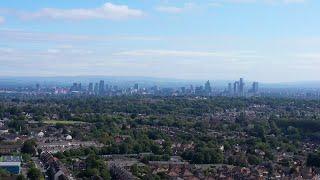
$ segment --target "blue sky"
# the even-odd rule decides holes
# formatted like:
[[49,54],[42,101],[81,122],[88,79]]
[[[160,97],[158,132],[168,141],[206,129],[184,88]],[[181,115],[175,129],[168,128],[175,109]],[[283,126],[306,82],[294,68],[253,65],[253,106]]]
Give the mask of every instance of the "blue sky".
[[195,79],[226,80],[237,79],[241,76],[247,79],[268,82],[301,81],[313,81],[320,80],[320,24],[318,18],[320,14],[320,2],[315,0],[176,0],[121,0],[116,1],[92,0],[1,0],[0,8],[0,76],[30,76],[95,75],[164,77],[186,79]]

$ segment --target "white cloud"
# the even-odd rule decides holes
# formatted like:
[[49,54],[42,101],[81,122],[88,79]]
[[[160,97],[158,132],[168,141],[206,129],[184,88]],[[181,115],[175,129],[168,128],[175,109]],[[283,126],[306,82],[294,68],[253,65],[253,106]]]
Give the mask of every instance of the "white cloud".
[[0,24],[3,24],[5,22],[5,18],[1,16],[0,17]]
[[213,3],[221,4],[226,3],[264,3],[271,4],[282,3],[286,4],[297,3],[304,3],[308,1],[306,0],[214,0],[210,1],[210,4]]
[[284,0],[285,3],[302,3],[306,2],[306,0]]
[[118,53],[115,55],[126,56],[152,56],[157,57],[162,56],[181,57],[204,57],[213,56],[217,56],[218,54],[214,52],[209,52],[191,51],[185,51],[167,50],[138,50],[134,51],[126,51]]
[[214,2],[209,2],[208,5],[210,7],[221,7],[222,5],[222,3]]
[[160,12],[171,13],[181,13],[183,10],[183,8],[181,8],[170,6],[160,6],[155,9]]
[[320,60],[320,53],[303,53],[295,55],[295,57],[303,59],[307,59]]
[[183,12],[191,9],[195,7],[195,4],[191,3],[185,3],[182,7],[170,6],[159,6],[155,8],[158,12],[169,13],[174,13],[172,14],[181,13]]
[[133,18],[138,18],[144,16],[144,12],[138,9],[132,9],[125,5],[118,5],[110,3],[106,3],[101,7],[89,9],[80,9],[82,8],[74,9],[65,9],[49,8],[45,8],[40,10],[36,12],[25,12],[19,13],[19,16],[23,19],[43,19],[41,18],[50,19],[54,19],[77,20],[83,20],[96,19],[115,20],[119,20]]
[[261,58],[258,56],[253,52],[248,51],[238,52],[220,52],[200,51],[188,51],[168,50],[136,50],[134,51],[127,51],[115,53],[114,55],[119,56],[128,56],[153,57],[181,57],[192,58],[209,57],[213,57],[232,58]]
[[251,3],[259,1],[260,0],[222,0],[222,1],[230,3]]
[[51,54],[55,54],[60,53],[60,50],[58,49],[48,49],[48,51],[47,52]]
[[120,36],[110,36],[88,35],[75,35],[71,34],[53,33],[49,33],[37,32],[27,31],[12,29],[0,29],[0,34],[1,40],[25,42],[29,43],[36,42],[36,43],[43,42],[64,42],[64,48],[70,48],[71,44],[69,43],[90,42],[106,42],[114,40],[121,41],[159,41],[163,39],[161,37],[137,36],[122,35]]
[[11,48],[4,48],[0,47],[0,53],[12,53],[14,50]]
[[70,55],[88,55],[93,54],[93,51],[91,50],[80,48],[71,46],[67,46],[63,45],[61,46],[59,46],[55,48],[48,49],[47,52],[49,54],[53,54]]
[[220,7],[227,4],[259,4],[274,5],[278,5],[297,4],[301,4],[306,2],[309,0],[210,0],[203,3],[186,3],[181,6],[161,5],[156,7],[155,10],[159,12],[165,13],[176,14],[181,13],[199,8],[212,7],[217,8],[215,7]]

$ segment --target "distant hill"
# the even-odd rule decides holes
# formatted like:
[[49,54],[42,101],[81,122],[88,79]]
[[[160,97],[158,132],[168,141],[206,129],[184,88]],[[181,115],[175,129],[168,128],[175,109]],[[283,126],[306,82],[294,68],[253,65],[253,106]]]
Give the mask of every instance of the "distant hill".
[[[105,84],[119,85],[117,86],[124,87],[133,86],[136,82],[142,87],[148,87],[156,85],[160,87],[184,87],[192,85],[197,86],[203,85],[207,79],[201,80],[189,80],[183,79],[165,78],[145,77],[131,76],[133,77],[125,76],[57,76],[55,77],[0,77],[0,87],[8,87],[29,86],[33,86],[38,83],[44,86],[57,86],[55,85],[64,86],[69,86],[75,82],[81,82],[85,86],[91,82],[95,83],[101,80],[105,80]],[[272,83],[259,83],[260,88],[316,88],[320,89],[320,81],[307,81],[303,82],[294,82]],[[222,89],[227,88],[228,83],[232,83],[236,80],[210,80],[212,87]],[[252,81],[245,81],[246,88],[251,88]]]
[[175,87],[186,86],[191,84],[196,85],[204,84],[204,82],[198,81],[193,81],[176,79],[164,78],[142,77],[108,76],[58,76],[56,77],[0,77],[0,86],[19,86],[34,85],[37,83],[44,85],[50,86],[55,85],[69,85],[75,82],[80,82],[86,85],[91,82],[99,82],[100,80],[104,80],[106,84],[110,83],[109,84],[121,86],[131,86],[138,82],[140,86],[151,86],[155,85],[163,87]]
[[313,88],[320,89],[320,81],[306,81],[304,82],[291,82],[275,83],[263,84],[260,86],[267,88],[309,88],[307,89]]

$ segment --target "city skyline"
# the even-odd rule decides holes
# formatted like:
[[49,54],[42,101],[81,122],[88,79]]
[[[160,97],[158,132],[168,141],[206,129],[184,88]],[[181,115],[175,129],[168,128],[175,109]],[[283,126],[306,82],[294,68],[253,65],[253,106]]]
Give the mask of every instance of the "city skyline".
[[[90,86],[90,83],[92,83],[92,89],[96,85],[99,90],[99,81],[104,81],[109,84],[118,85],[122,87],[126,87],[137,83],[144,86],[143,87],[156,85],[162,87],[179,87],[189,85],[202,85],[206,80],[214,84],[214,87],[222,89],[231,85],[231,89],[234,91],[235,82],[239,84],[236,86],[239,86],[240,81],[235,79],[224,80],[216,79],[198,79],[194,80],[190,79],[163,78],[148,77],[122,76],[56,76],[48,77],[32,76],[18,77],[2,76],[0,79],[0,87],[4,88],[7,87],[20,87],[28,86],[36,84],[41,84],[52,87],[57,86],[55,85],[62,86],[71,85],[74,83],[83,83],[84,86]],[[320,81],[303,81],[285,82],[271,83],[260,81],[256,79],[245,79],[246,82],[251,84],[257,82],[264,88],[270,88],[279,89],[283,88],[296,89],[320,89]]]
[[320,22],[320,0],[0,0],[0,180],[106,180],[227,179],[320,179]]
[[168,1],[154,0],[146,2],[126,1],[79,0],[63,1],[31,1],[5,0],[0,2],[0,76],[76,76],[85,75],[120,76],[136,76],[198,80],[215,79],[224,80],[235,79],[241,76],[247,79],[256,79],[260,82],[272,83],[281,82],[320,81],[319,73],[320,61],[319,49],[320,45],[320,27],[317,20],[320,3],[314,0],[230,1],[226,0],[186,1]]
[[26,84],[14,85],[7,84],[7,86],[1,83],[0,92],[7,94],[51,95],[56,96],[64,95],[69,96],[77,95],[84,96],[113,97],[116,96],[147,96],[151,97],[155,96],[168,97],[197,97],[201,98],[212,97],[242,97],[246,98],[255,97],[257,98],[262,97],[306,99],[319,99],[320,95],[319,88],[311,87],[296,87],[288,85],[276,86],[270,86],[263,84],[261,87],[259,81],[247,81],[240,77],[238,80],[225,82],[223,85],[208,80],[201,83],[189,82],[174,84],[167,83],[166,85],[157,83],[142,83],[137,81],[125,82],[120,83],[119,81],[109,81],[93,79],[85,82],[78,79],[78,80],[71,83],[63,84],[55,83],[50,85],[43,82],[42,83],[38,82],[34,84],[30,82]]
[[[157,85],[147,86],[141,87],[140,84],[135,82],[133,86],[128,84],[124,87],[120,87],[111,83],[106,85],[104,80],[100,80],[99,82],[89,82],[89,84],[83,86],[82,82],[73,82],[71,87],[69,88],[54,87],[55,94],[68,94],[66,93],[75,94],[79,94],[96,95],[103,96],[107,95],[111,96],[116,95],[138,95],[136,94],[145,95],[163,95],[178,96],[189,95],[212,96],[224,96],[237,97],[256,96],[260,95],[259,92],[259,83],[255,81],[250,85],[246,87],[246,84],[251,84],[248,82],[246,83],[244,79],[240,77],[240,80],[234,82],[234,87],[233,89],[230,87],[231,83],[228,83],[228,88],[221,89],[217,86],[213,84],[208,80],[203,84],[198,85],[192,84],[186,86],[181,86],[177,88],[171,87],[161,87]],[[36,83],[36,91],[41,92],[40,84]],[[34,90],[32,87],[30,90]],[[93,88],[93,83],[95,85]],[[47,88],[44,89],[48,90]]]

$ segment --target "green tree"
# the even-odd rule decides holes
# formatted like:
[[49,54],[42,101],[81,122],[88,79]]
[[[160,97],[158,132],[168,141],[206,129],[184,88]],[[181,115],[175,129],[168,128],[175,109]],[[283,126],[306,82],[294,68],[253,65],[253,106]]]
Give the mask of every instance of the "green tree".
[[307,158],[307,166],[320,167],[320,154],[312,153],[310,153]]
[[17,176],[16,180],[27,180],[25,176],[21,174]]
[[0,169],[0,180],[2,176],[4,178],[5,177],[9,177],[10,175],[10,173],[3,169]]
[[34,155],[36,154],[36,148],[35,150],[36,142],[33,140],[28,140],[26,141],[25,141],[21,149],[21,152],[24,153]]
[[30,168],[27,174],[27,177],[31,180],[42,180],[43,178],[43,177],[40,170],[34,167]]

